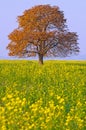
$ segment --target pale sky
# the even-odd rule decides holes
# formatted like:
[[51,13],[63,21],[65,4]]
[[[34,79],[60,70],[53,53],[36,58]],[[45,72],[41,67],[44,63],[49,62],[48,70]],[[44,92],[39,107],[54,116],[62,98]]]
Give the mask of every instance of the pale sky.
[[59,6],[60,10],[64,11],[64,15],[67,20],[67,24],[70,31],[74,32],[78,32],[77,33],[79,37],[79,41],[78,39],[80,50],[80,54],[78,55],[82,55],[86,56],[86,0],[0,0],[0,57],[7,57],[8,55],[8,50],[7,52],[6,47],[8,44],[9,43],[8,36],[14,29],[18,27],[17,18],[17,16],[22,15],[25,10],[28,9],[29,9],[36,5],[44,4],[48,4],[52,5]]

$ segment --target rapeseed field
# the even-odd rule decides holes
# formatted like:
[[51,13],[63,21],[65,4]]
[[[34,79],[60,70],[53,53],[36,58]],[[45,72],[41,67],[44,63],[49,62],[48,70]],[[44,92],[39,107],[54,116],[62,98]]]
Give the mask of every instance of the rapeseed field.
[[0,63],[0,130],[86,130],[86,61],[45,61],[43,66],[39,65],[36,61],[27,61],[23,60],[19,61],[1,60]]

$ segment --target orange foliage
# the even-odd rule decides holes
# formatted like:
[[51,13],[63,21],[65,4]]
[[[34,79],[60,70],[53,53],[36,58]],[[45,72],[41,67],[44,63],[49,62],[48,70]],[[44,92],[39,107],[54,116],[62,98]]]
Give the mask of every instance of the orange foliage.
[[38,55],[39,57],[40,62],[43,63],[43,56],[52,56],[50,55],[59,56],[66,56],[70,54],[79,52],[78,42],[77,44],[78,37],[76,33],[72,32],[68,32],[67,26],[66,24],[66,20],[62,11],[60,11],[59,7],[55,6],[45,5],[39,5],[24,11],[24,12],[22,16],[18,16],[18,19],[19,27],[9,34],[10,43],[8,44],[7,49],[9,49],[9,55],[22,57],[25,56],[33,56]]

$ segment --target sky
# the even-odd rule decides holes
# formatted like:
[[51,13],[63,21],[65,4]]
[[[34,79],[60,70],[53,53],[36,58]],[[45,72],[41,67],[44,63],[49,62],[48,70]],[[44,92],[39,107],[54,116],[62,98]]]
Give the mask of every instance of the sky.
[[33,7],[37,5],[50,4],[52,6],[59,6],[60,10],[64,12],[64,16],[67,20],[68,29],[72,32],[77,32],[78,37],[79,35],[79,39],[78,41],[80,49],[80,54],[79,52],[78,58],[82,57],[82,58],[86,59],[86,26],[86,0],[0,0],[0,58],[3,58],[8,57],[8,50],[6,50],[6,48],[9,43],[8,35],[15,29],[18,27],[17,16],[18,16],[22,15],[24,11]]

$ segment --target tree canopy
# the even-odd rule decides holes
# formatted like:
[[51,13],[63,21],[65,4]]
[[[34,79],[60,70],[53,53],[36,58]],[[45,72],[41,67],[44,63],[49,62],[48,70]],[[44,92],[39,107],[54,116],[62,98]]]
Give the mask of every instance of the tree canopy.
[[10,42],[7,47],[8,50],[9,48],[9,55],[12,56],[25,57],[36,56],[36,54],[39,58],[39,61],[42,65],[43,63],[43,57],[46,56],[57,56],[61,57],[68,56],[73,53],[76,54],[79,52],[78,42],[78,36],[76,32],[70,32],[66,24],[66,19],[64,18],[64,14],[62,10],[61,12],[58,6],[43,5],[39,5],[34,7],[33,7],[30,9],[24,11],[23,15],[17,17],[18,24],[19,24],[17,29],[13,30],[8,36]]

